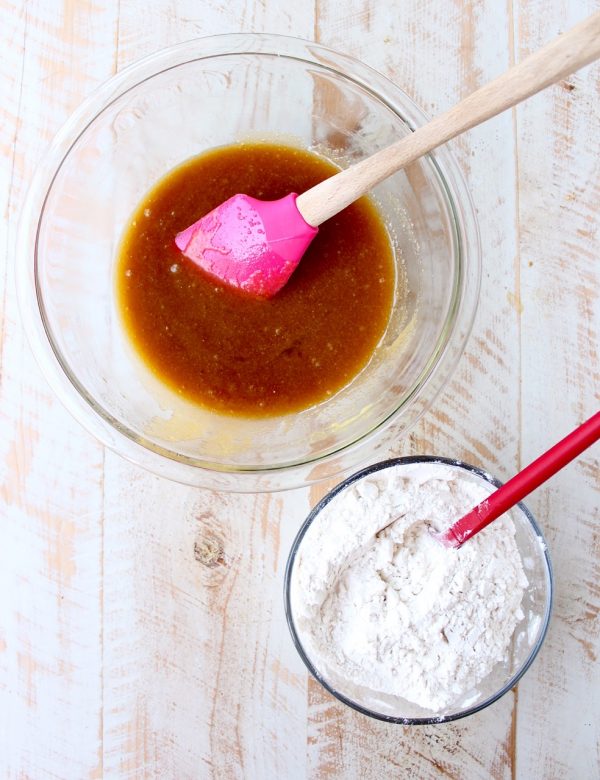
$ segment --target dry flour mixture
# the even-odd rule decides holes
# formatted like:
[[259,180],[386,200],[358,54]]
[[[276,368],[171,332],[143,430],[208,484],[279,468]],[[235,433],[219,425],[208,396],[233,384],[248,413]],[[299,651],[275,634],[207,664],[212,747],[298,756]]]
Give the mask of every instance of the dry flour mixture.
[[347,680],[372,690],[400,696],[424,708],[436,711],[458,701],[505,658],[516,625],[523,617],[521,602],[527,582],[514,536],[514,522],[505,515],[458,550],[445,549],[430,536],[429,525],[441,531],[488,495],[494,487],[471,481],[460,468],[438,464],[420,463],[383,470],[355,483],[332,500],[308,529],[297,559],[291,591],[298,633],[317,669],[330,665]]

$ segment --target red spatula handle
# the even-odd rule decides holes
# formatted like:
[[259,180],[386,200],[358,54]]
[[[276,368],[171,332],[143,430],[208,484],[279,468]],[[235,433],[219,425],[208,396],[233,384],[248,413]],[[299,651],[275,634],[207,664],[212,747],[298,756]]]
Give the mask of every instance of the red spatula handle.
[[440,538],[446,546],[458,547],[520,501],[589,447],[600,439],[600,411],[525,468],[467,514],[452,525]]

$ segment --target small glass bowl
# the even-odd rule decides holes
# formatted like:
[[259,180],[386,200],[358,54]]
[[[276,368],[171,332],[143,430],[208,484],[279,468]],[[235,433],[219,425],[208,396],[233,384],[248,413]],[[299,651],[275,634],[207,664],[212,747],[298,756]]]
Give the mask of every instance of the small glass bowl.
[[16,274],[20,306],[28,338],[44,374],[70,412],[94,435],[118,453],[160,475],[192,485],[228,491],[262,491],[295,487],[346,472],[381,452],[413,425],[451,376],[471,328],[478,297],[481,264],[478,232],[472,203],[453,156],[445,147],[390,177],[373,191],[395,249],[398,285],[407,282],[409,297],[397,294],[389,325],[370,362],[351,383],[327,400],[299,413],[261,419],[227,417],[187,402],[159,382],[132,351],[115,306],[114,271],[120,239],[132,213],[151,186],[181,162],[208,149],[245,140],[275,140],[311,149],[345,168],[424,124],[426,117],[396,85],[358,61],[306,40],[263,34],[231,34],[190,41],[156,53],[121,71],[92,94],[63,126],[38,167],[23,210],[17,241]]
[[284,582],[284,599],[287,621],[295,647],[312,676],[331,694],[345,704],[365,715],[388,722],[409,725],[433,724],[447,722],[471,715],[487,707],[513,688],[530,666],[540,649],[549,625],[553,595],[553,578],[551,564],[545,540],[531,513],[522,502],[509,511],[516,528],[515,538],[529,583],[524,593],[522,607],[525,616],[516,627],[506,662],[497,664],[487,677],[478,683],[476,692],[467,692],[461,704],[450,705],[447,709],[434,714],[402,698],[371,690],[350,683],[331,669],[319,669],[306,650],[294,618],[293,601],[295,561],[304,543],[318,544],[318,524],[321,511],[352,484],[381,470],[421,463],[446,465],[462,469],[475,481],[484,481],[500,488],[502,483],[484,470],[457,460],[430,456],[418,456],[391,459],[367,467],[349,477],[325,495],[308,515],[294,541],[288,559]]

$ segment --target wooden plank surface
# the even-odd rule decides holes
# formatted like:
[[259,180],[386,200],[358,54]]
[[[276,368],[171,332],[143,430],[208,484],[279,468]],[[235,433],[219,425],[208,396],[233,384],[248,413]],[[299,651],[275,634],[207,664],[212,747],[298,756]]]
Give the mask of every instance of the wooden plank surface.
[[27,184],[51,137],[84,95],[113,72],[112,40],[117,12],[82,3],[61,5],[42,2],[1,4],[2,63],[0,125],[2,219],[0,223],[2,250],[2,336],[0,402],[0,513],[2,533],[0,556],[0,774],[4,777],[101,777],[103,760],[102,727],[103,705],[102,668],[102,519],[103,448],[79,427],[51,393],[27,346],[17,312],[12,263],[18,215]]
[[[556,610],[548,639],[540,657],[517,690],[478,716],[446,726],[406,729],[373,722],[339,705],[308,679],[287,635],[280,592],[287,551],[303,517],[327,486],[270,496],[226,496],[191,489],[156,478],[106,452],[69,417],[48,389],[27,348],[17,312],[11,265],[18,215],[28,181],[50,138],[79,101],[115,70],[162,46],[211,33],[259,30],[311,37],[359,57],[397,82],[431,115],[441,110],[598,6],[585,0],[517,1],[470,0],[303,2],[157,0],[150,10],[138,0],[71,2],[1,0],[0,37],[3,54],[0,87],[0,242],[2,247],[0,421],[0,776],[9,778],[232,777],[256,778],[379,777],[545,778],[598,776],[598,664],[599,456],[596,448],[528,502],[549,536],[556,572]],[[483,465],[505,478],[600,406],[599,332],[600,68],[596,65],[452,145],[472,193],[481,224],[484,268],[481,302],[473,334],[452,383],[430,412],[393,452],[453,455]]]
[[[514,287],[515,213],[514,141],[509,113],[476,130],[453,145],[477,207],[486,267],[480,307],[471,341],[452,385],[407,441],[399,441],[394,454],[432,453],[452,455],[474,463],[484,463],[493,471],[515,468],[518,419],[515,388],[518,384],[518,319],[505,294]],[[509,21],[506,7],[498,11],[498,3],[432,3],[424,14],[422,2],[401,3],[396,14],[389,14],[384,4],[354,1],[345,20],[340,20],[334,5],[321,9],[317,30],[320,40],[343,50],[361,13],[369,14],[369,22],[353,53],[397,82],[431,115],[439,113],[509,66],[510,52],[507,44]],[[313,680],[309,681],[309,714],[313,740],[310,755],[311,776],[356,777],[406,776],[429,778],[441,776],[483,778],[510,778],[513,754],[513,694],[473,718],[439,727],[404,729],[364,719],[338,705]],[[313,489],[313,498],[321,494],[321,487]],[[475,412],[477,425],[468,424]]]
[[[523,463],[532,460],[556,430],[566,433],[600,407],[600,71],[596,65],[577,74],[517,110],[519,192],[521,336],[521,422]],[[600,678],[598,660],[600,641],[600,447],[596,446],[540,490],[531,503],[548,536],[555,571],[556,595],[554,614],[544,654],[520,687],[517,732],[518,767],[523,776],[568,777],[596,777],[600,776],[598,737],[600,709]],[[550,12],[536,13],[536,6],[522,2],[515,6],[515,39],[517,56],[524,56],[547,38],[570,27],[586,11],[598,10],[598,3],[588,2],[578,9],[568,2],[555,3]],[[555,717],[537,717],[538,712],[556,712]],[[569,713],[570,728],[559,713]]]

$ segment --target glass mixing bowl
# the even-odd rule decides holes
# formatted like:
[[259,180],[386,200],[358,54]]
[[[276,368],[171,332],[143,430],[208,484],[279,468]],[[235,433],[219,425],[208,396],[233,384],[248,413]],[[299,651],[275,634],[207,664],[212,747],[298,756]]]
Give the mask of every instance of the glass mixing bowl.
[[484,481],[498,488],[502,483],[485,471],[457,460],[427,456],[392,459],[372,465],[354,474],[333,489],[316,505],[303,524],[291,548],[285,573],[284,596],[286,615],[293,641],[303,661],[314,678],[339,700],[362,713],[381,720],[406,725],[440,723],[458,719],[475,713],[490,705],[514,687],[533,661],[541,647],[548,628],[552,606],[553,580],[550,558],[544,538],[532,515],[524,504],[520,503],[509,511],[515,527],[515,538],[528,582],[521,605],[524,617],[517,625],[512,637],[506,661],[497,663],[488,675],[463,696],[462,700],[440,711],[433,713],[401,697],[374,691],[348,681],[338,670],[311,656],[311,640],[298,624],[294,613],[303,598],[295,575],[297,560],[302,551],[314,546],[321,553],[324,547],[320,529],[323,510],[335,511],[336,498],[356,482],[386,469],[425,463],[434,469],[436,464],[463,469],[466,478],[475,482]]
[[174,166],[206,149],[245,140],[277,140],[311,149],[344,167],[393,142],[427,120],[425,116],[399,88],[366,65],[316,44],[288,37],[257,34],[233,34],[194,40],[156,53],[117,74],[84,102],[54,139],[33,180],[21,218],[16,257],[19,299],[29,340],[48,381],[75,417],[101,441],[127,458],[163,476],[196,486],[241,491],[282,489],[310,483],[348,470],[384,448],[416,422],[449,378],[470,332],[480,286],[480,247],[473,208],[456,163],[445,148],[389,178],[372,192],[389,229],[396,257],[398,284],[408,283],[408,300],[397,297],[390,323],[369,364],[348,386],[326,401],[299,413],[264,419],[241,419],[216,414],[184,401],[157,381],[134,353],[124,333],[115,305],[114,274],[116,255],[125,224],[146,191]]

